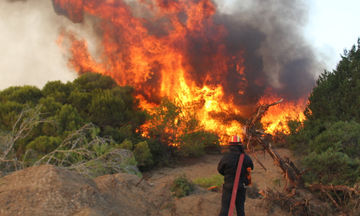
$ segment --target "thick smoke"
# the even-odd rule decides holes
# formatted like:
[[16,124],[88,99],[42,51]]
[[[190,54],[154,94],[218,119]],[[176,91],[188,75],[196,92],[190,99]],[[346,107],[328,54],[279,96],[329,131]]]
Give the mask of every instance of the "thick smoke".
[[[304,39],[304,27],[307,23],[308,11],[308,6],[304,0],[296,0],[292,1],[284,0],[253,0],[229,1],[217,0],[217,12],[214,17],[215,23],[224,26],[226,30],[225,43],[228,56],[238,56],[242,50],[245,69],[245,78],[237,72],[235,66],[230,68],[220,79],[213,79],[213,82],[220,82],[226,91],[226,96],[234,97],[234,102],[239,105],[253,105],[263,96],[267,94],[275,94],[288,100],[296,100],[307,96],[315,83],[315,75],[323,67],[310,44]],[[209,61],[218,47],[218,41],[212,40],[212,35],[217,35],[216,28],[209,27],[206,38],[201,35],[189,35],[187,39],[188,61],[192,64],[193,71],[188,72],[200,87],[208,75],[215,77],[219,74],[212,74],[213,69],[217,67],[217,61]],[[160,30],[160,25],[156,25]]]
[[40,87],[50,80],[58,80],[67,81],[76,78],[76,73],[70,70],[67,58],[56,42],[59,37],[62,27],[77,29],[80,35],[87,27],[83,25],[77,26],[67,19],[63,17],[58,16],[54,13],[52,4],[50,0],[2,0],[0,3],[0,48],[1,52],[0,65],[0,72],[1,76],[0,83],[0,89],[15,85],[35,85]]
[[[286,0],[250,0],[234,1],[229,8],[229,1],[217,0],[218,11],[214,17],[215,24],[223,25],[226,29],[225,42],[227,55],[238,56],[240,51],[244,57],[245,75],[239,75],[234,66],[222,76],[211,74],[211,69],[217,67],[217,61],[209,61],[212,56],[211,51],[218,48],[218,44],[209,42],[216,28],[209,28],[209,40],[191,34],[187,40],[188,58],[193,70],[188,73],[200,86],[204,84],[208,75],[215,77],[210,83],[218,82],[222,84],[227,96],[234,97],[234,102],[240,105],[254,105],[259,98],[270,91],[290,100],[294,100],[306,96],[314,85],[314,77],[321,67],[314,52],[303,36],[303,28],[307,20],[307,5],[301,0],[290,1]],[[57,16],[54,10],[60,14],[68,15],[52,5],[53,0],[7,0],[0,4],[0,29],[5,33],[0,35],[0,48],[5,51],[5,58],[0,59],[0,67],[1,75],[0,88],[25,83],[29,84],[42,85],[47,81],[53,79],[68,80],[74,78],[75,74],[69,69],[66,56],[59,47],[55,42],[58,38],[62,29],[70,30],[76,33],[80,38],[84,38],[88,41],[90,52],[99,55],[98,49],[101,38],[97,29],[96,20],[88,16],[71,17],[73,22],[63,16]],[[166,33],[159,23],[154,24],[148,23],[149,30],[159,36]],[[150,16],[132,0],[127,0],[138,16]],[[147,84],[153,81],[157,83],[155,75]],[[176,0],[168,0],[164,3],[169,3]]]
[[[264,95],[264,91],[270,89],[278,95],[287,99],[292,100],[307,96],[314,84],[315,74],[320,70],[321,66],[314,51],[304,38],[303,28],[307,21],[307,6],[304,1],[298,0],[293,1],[283,0],[242,0],[228,8],[219,3],[220,8],[223,8],[222,13],[218,13],[216,18],[217,22],[224,25],[228,28],[227,45],[228,49],[234,52],[239,49],[244,49],[246,76],[248,81],[247,94],[243,96],[248,100],[255,100]],[[235,83],[228,85],[227,91],[235,92],[237,79],[228,79]]]

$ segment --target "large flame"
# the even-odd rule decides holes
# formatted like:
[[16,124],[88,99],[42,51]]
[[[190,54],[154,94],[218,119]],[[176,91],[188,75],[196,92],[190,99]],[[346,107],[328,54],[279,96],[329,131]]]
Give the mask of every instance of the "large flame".
[[[240,82],[236,84],[236,91],[238,95],[243,95],[248,83],[244,73],[245,69],[242,49],[231,53],[226,48],[224,40],[227,34],[225,27],[214,23],[213,17],[217,9],[211,0],[177,0],[138,0],[128,4],[121,0],[53,0],[56,11],[67,16],[74,22],[82,22],[85,14],[96,20],[99,35],[101,35],[102,55],[96,59],[89,53],[87,41],[80,39],[73,33],[66,30],[62,33],[60,43],[65,44],[65,40],[71,41],[70,49],[71,53],[70,65],[79,73],[91,71],[111,76],[121,85],[133,85],[136,89],[143,108],[148,108],[160,102],[160,98],[166,96],[180,105],[193,107],[201,124],[205,129],[217,132],[222,137],[233,134],[243,134],[243,127],[238,120],[226,118],[222,113],[228,114],[225,116],[249,116],[249,111],[238,104],[246,104],[246,100],[238,103],[236,95],[226,95],[224,89],[232,80],[225,79],[230,70]],[[263,119],[267,132],[273,133],[288,118],[298,118],[302,110],[298,101],[278,106],[269,112]],[[131,4],[138,4],[137,11],[130,7]],[[280,130],[287,131],[284,125]],[[261,98],[262,103],[268,98]]]
[[[306,104],[306,100],[302,99],[297,100],[299,101],[290,101],[281,103],[275,106],[271,106],[264,117],[262,117],[261,122],[265,129],[266,133],[274,134],[278,132],[286,134],[291,133],[287,125],[287,121],[292,120],[303,121],[305,120],[305,116],[303,112]],[[263,97],[259,100],[259,104],[270,104],[274,102],[279,100],[279,98],[274,96],[266,96],[268,97]]]

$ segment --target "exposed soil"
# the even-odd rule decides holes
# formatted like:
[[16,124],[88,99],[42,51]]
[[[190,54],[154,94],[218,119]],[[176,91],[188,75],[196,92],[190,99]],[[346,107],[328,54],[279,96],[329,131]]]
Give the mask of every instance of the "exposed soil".
[[[118,174],[102,176],[94,179],[88,179],[76,173],[52,166],[33,167],[13,173],[4,177],[0,178],[0,215],[75,215],[79,216],[116,215],[128,216],[139,215],[159,216],[192,215],[201,216],[218,215],[221,201],[221,193],[208,191],[198,187],[193,195],[182,198],[173,198],[169,188],[173,180],[184,173],[191,180],[201,177],[209,177],[217,173],[216,166],[222,155],[208,155],[201,158],[182,162],[178,167],[168,168],[163,168],[146,173],[150,178],[142,181],[139,177],[127,174]],[[255,168],[253,175],[253,181],[260,190],[269,187],[281,190],[284,184],[280,169],[274,165],[272,160],[268,155],[258,154],[258,159],[266,166],[267,172],[254,160]],[[246,215],[260,216],[264,215],[288,215],[279,209],[268,210],[260,198],[255,199],[247,198],[246,205]],[[289,150],[279,149],[278,152],[283,156],[291,156]]]
[[[168,184],[174,180],[178,176],[185,174],[188,179],[193,180],[202,177],[210,177],[218,173],[217,170],[217,165],[223,155],[207,155],[201,158],[184,161],[179,167],[169,168],[164,168],[150,172],[150,181],[154,186]],[[218,215],[221,204],[221,193],[211,192],[201,190],[198,194],[179,199],[175,199],[174,204],[175,215]],[[267,154],[262,152],[257,152],[256,155],[260,162],[266,167],[266,171],[253,159],[255,169],[252,173],[253,188],[257,186],[258,190],[269,188],[272,188],[281,191],[283,190],[285,183],[283,176],[281,173],[280,168],[274,165],[272,158]],[[260,198],[252,199],[248,197],[245,204],[246,211],[247,215],[261,216],[270,215],[289,215],[276,207],[272,209],[268,209]],[[286,149],[277,149],[276,151],[282,156],[292,158],[291,152]]]

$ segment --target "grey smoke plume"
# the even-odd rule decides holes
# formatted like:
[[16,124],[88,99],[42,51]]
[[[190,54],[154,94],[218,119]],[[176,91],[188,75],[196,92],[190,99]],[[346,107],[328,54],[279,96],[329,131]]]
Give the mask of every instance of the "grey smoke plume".
[[1,52],[0,65],[0,89],[15,85],[35,85],[40,87],[50,80],[60,80],[65,81],[74,79],[77,75],[69,69],[67,65],[67,60],[64,56],[60,48],[56,43],[59,36],[59,31],[62,26],[75,26],[71,22],[64,18],[58,16],[53,12],[52,5],[50,0],[2,0],[0,3],[0,48]]
[[[217,16],[217,22],[225,25],[228,30],[227,44],[230,49],[245,49],[245,61],[246,73],[249,83],[247,91],[250,94],[244,95],[249,100],[261,97],[266,89],[271,88],[281,96],[291,100],[306,96],[311,90],[315,82],[315,74],[323,68],[313,49],[304,37],[303,28],[307,22],[307,6],[305,0],[296,0],[292,1],[284,0],[241,0],[226,8],[223,2],[218,1],[219,7],[223,9]],[[229,91],[233,91],[230,86]]]

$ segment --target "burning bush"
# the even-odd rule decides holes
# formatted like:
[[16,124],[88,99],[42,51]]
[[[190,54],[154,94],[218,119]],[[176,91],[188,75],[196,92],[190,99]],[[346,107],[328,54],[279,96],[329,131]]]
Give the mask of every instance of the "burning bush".
[[[207,150],[216,149],[219,147],[219,137],[214,133],[206,131],[202,128],[194,113],[192,111],[178,105],[166,98],[164,98],[159,106],[150,110],[150,114],[148,122],[142,126],[144,136],[156,140],[157,144],[151,143],[159,147],[151,149],[158,152],[152,152],[156,155],[159,155],[159,151],[166,154],[171,153],[175,156],[180,156],[184,157],[193,156],[202,156]],[[165,156],[164,154],[161,158]]]
[[[219,143],[218,138],[215,134],[205,131],[200,125],[194,114],[185,107],[179,106],[164,97],[160,105],[150,110],[150,115],[140,108],[138,101],[134,96],[134,89],[130,87],[119,87],[112,78],[98,74],[86,73],[75,80],[66,84],[56,81],[47,83],[42,90],[30,86],[18,87],[12,87],[0,92],[0,128],[6,134],[13,130],[21,116],[21,112],[27,107],[31,109],[35,107],[38,113],[37,118],[42,119],[30,127],[25,135],[13,142],[13,156],[21,159],[26,158],[27,164],[31,164],[35,161],[54,151],[72,134],[86,124],[90,123],[94,125],[92,132],[85,136],[101,136],[112,141],[109,148],[119,147],[133,151],[140,168],[147,169],[159,164],[168,163],[173,157],[198,156],[203,154],[210,148],[216,149]],[[67,150],[68,146],[61,150]]]

